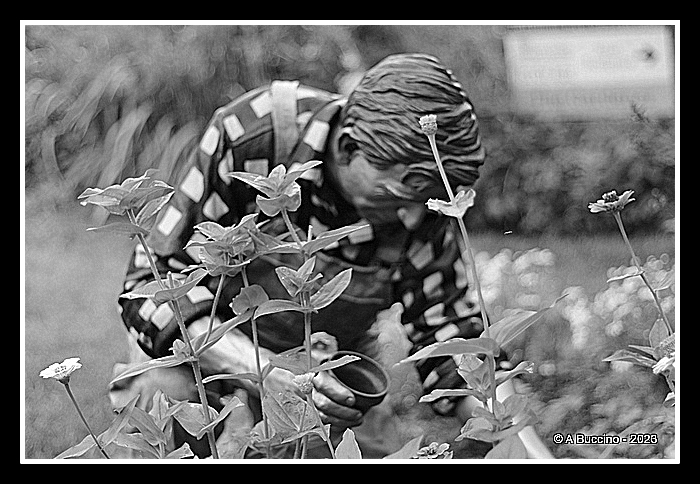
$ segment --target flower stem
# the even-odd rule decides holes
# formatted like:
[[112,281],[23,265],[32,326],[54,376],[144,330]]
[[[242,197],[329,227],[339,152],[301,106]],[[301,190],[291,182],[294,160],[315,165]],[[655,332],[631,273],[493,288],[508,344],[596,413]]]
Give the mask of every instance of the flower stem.
[[673,334],[673,330],[664,312],[660,301],[656,292],[641,267],[639,258],[636,255],[630,242],[623,224],[620,212],[618,211],[612,211],[613,215],[616,221],[624,241],[632,257],[633,262],[637,268],[640,276],[645,284],[651,292],[657,307],[659,313],[664,323],[669,334]]
[[204,346],[209,340],[211,334],[213,330],[213,326],[218,305],[223,288],[225,280],[226,275],[222,273],[220,277],[211,310],[206,334],[201,346]]
[[297,233],[296,229],[291,221],[291,220],[286,209],[282,209],[281,212],[283,219],[295,242],[299,247],[299,251],[303,254],[302,247],[303,243]]
[[80,417],[92,438],[96,445],[99,449],[105,458],[110,459],[110,458],[101,445],[92,430],[82,412],[78,404],[76,399],[73,394],[71,389],[69,383],[64,383],[64,386]]
[[[257,384],[261,402],[263,401],[265,394],[259,348],[260,349],[256,317],[252,317],[251,320],[252,333],[255,356],[256,364],[256,371],[258,378]],[[268,451],[268,457],[271,452],[269,440],[269,426],[266,414],[262,411],[264,436],[267,441]],[[249,281],[245,267],[243,267],[241,273],[244,287],[249,287]]]
[[[484,330],[488,330],[489,324],[482,292],[478,277],[476,265],[473,253],[464,221],[462,217],[456,217],[465,247],[465,251],[469,260],[471,268],[472,276],[474,280],[483,323],[484,325]],[[429,140],[432,152],[445,188],[449,197],[450,202],[454,203],[455,197],[452,189],[450,185],[445,171],[438,152],[434,134],[427,135]]]
[[[307,354],[307,370],[311,369],[313,365],[311,346],[311,337],[312,329],[310,312],[304,311],[304,338],[305,350]],[[296,243],[305,263],[309,258],[302,248],[303,244],[286,210],[282,208],[281,213],[284,221],[293,238]],[[324,438],[329,448],[332,458],[336,458],[330,438],[324,426],[317,409],[313,401],[312,394],[307,394],[307,403],[313,409],[320,424],[320,428]],[[307,289],[300,292],[300,301],[302,306],[306,309],[310,309],[310,293]],[[302,436],[302,445],[301,458],[305,458],[309,435]],[[309,226],[308,234],[309,240],[312,235],[312,230]]]
[[[177,300],[173,300],[168,303],[173,310],[179,328],[192,358],[191,364],[199,396],[203,409],[203,414],[207,425],[212,421],[202,377],[201,368],[193,347]],[[164,282],[161,278],[156,265],[144,236],[138,232],[137,237],[146,254],[152,274],[162,289],[167,288]],[[218,459],[218,452],[216,446],[215,434],[213,429],[208,429],[207,436],[212,458]],[[127,211],[129,220],[136,225],[134,214],[132,210]],[[173,286],[172,275],[168,274],[171,286]]]
[[[183,336],[189,352],[192,358],[191,363],[201,405],[206,426],[210,424],[212,420],[204,386],[203,381],[200,363],[198,357],[196,357],[189,334],[185,325],[183,316],[177,299],[172,299],[169,303],[174,312],[180,331]],[[219,459],[216,445],[214,429],[210,428],[207,432],[208,441],[211,452],[214,459]],[[168,273],[169,284],[173,287],[174,285],[171,273]]]

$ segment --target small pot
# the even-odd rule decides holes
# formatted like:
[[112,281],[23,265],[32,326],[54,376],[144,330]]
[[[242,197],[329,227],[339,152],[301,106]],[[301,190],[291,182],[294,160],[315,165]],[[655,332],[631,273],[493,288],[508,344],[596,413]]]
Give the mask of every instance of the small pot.
[[328,371],[344,386],[352,392],[355,398],[354,407],[365,413],[368,409],[382,402],[388,392],[390,379],[389,375],[379,363],[373,359],[360,353],[351,351],[337,351],[329,360],[336,360],[343,356],[350,355],[361,358]]

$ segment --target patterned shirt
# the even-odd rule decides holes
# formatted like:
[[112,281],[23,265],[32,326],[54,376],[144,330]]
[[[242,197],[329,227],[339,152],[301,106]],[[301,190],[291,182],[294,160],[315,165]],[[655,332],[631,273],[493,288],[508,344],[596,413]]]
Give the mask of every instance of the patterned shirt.
[[[375,227],[363,220],[349,203],[343,199],[328,180],[323,167],[327,164],[326,142],[332,126],[338,119],[346,98],[287,80],[250,91],[218,110],[214,114],[198,144],[178,161],[169,180],[176,192],[160,213],[148,239],[160,272],[177,272],[199,262],[197,248],[184,249],[188,242],[202,236],[192,228],[201,221],[214,221],[223,226],[235,225],[244,215],[257,211],[255,203],[256,190],[228,175],[231,171],[244,171],[264,175],[281,162],[289,169],[312,159],[325,162],[297,179],[302,188],[302,204],[292,219],[298,227],[312,226],[315,233],[354,224],[366,226],[317,254],[316,269],[326,281],[347,267],[353,268],[351,284],[335,302],[312,316],[313,331],[324,331],[337,337],[339,347],[377,354],[370,328],[378,312],[399,301],[405,307],[401,321],[415,351],[431,343],[455,337],[477,337],[482,329],[478,308],[466,299],[467,277],[459,252],[455,228],[448,218],[431,212],[412,231],[402,225]],[[168,355],[173,341],[180,334],[169,304],[156,305],[149,299],[120,299],[123,319],[142,349],[151,357]],[[300,314],[287,312],[259,318],[258,326],[261,345],[277,353],[302,344],[303,328]],[[293,255],[258,258],[246,269],[252,283],[260,284],[272,298],[289,298],[272,269],[282,264],[296,268],[302,262]],[[426,393],[435,388],[455,387],[463,382],[456,372],[452,357],[423,359],[417,366]],[[219,278],[207,277],[179,301],[187,324],[210,313]],[[145,253],[138,244],[128,269],[124,290],[128,291],[152,278]],[[239,277],[228,278],[216,312],[223,320],[234,316],[229,305],[242,286]],[[444,399],[435,410],[449,411],[453,405]],[[283,230],[274,219],[270,223],[270,230]],[[249,335],[249,323],[238,327]]]

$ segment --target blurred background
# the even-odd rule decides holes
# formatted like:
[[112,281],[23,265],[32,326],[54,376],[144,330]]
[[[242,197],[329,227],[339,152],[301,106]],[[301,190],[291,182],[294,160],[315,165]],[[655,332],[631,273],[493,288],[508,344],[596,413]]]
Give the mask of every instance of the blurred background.
[[[87,187],[103,187],[156,166],[163,169],[197,139],[213,111],[244,92],[276,79],[297,79],[308,85],[347,94],[366,70],[387,55],[402,52],[422,52],[437,55],[463,85],[475,107],[488,156],[476,186],[477,202],[467,216],[489,307],[497,317],[514,308],[540,308],[564,293],[570,294],[545,321],[521,341],[521,357],[535,362],[537,371],[527,378],[521,391],[530,392],[542,418],[538,428],[545,439],[555,432],[617,433],[638,421],[668,412],[661,406],[667,390],[662,379],[642,368],[601,362],[603,358],[628,344],[645,344],[656,313],[648,291],[634,278],[607,284],[607,279],[627,271],[631,261],[612,217],[591,214],[586,206],[608,190],[634,190],[635,201],[624,210],[625,225],[648,274],[658,282],[675,280],[676,238],[675,25],[594,26],[430,25],[34,25],[24,25],[24,163],[21,225],[24,231],[24,382],[24,455],[28,458],[50,458],[81,440],[85,432],[61,385],[38,378],[38,372],[53,362],[80,355],[84,368],[74,376],[74,389],[99,433],[112,421],[105,390],[113,363],[125,357],[124,332],[115,307],[132,242],[85,232],[101,215],[77,204],[75,197]],[[401,375],[391,402],[406,421],[407,437],[424,433],[427,439],[452,442],[460,424],[436,416],[417,401],[418,387],[410,375]],[[672,442],[672,428],[655,428],[666,436],[657,446],[619,446],[611,457],[663,457]],[[601,452],[592,446],[551,446],[557,457],[592,458]],[[474,442],[454,443],[457,457],[478,456],[482,449]],[[667,284],[661,297],[671,315],[675,315],[675,284]]]

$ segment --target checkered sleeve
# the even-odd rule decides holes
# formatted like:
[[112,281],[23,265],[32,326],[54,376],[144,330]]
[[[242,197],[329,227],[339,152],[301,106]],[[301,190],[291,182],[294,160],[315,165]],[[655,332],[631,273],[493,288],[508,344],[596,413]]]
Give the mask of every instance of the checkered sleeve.
[[[438,219],[416,234],[407,251],[408,266],[396,289],[405,309],[401,319],[412,345],[411,354],[431,344],[457,337],[466,339],[478,337],[483,329],[479,308],[468,296],[468,281],[465,264],[461,257],[455,233],[455,228],[451,223]],[[456,371],[458,362],[453,357],[435,357],[418,361],[416,367],[426,395],[435,389],[464,388],[465,382]],[[433,410],[440,415],[449,415],[454,411],[458,398],[442,398],[432,404]]]
[[[266,174],[268,159],[273,148],[270,116],[264,117],[265,106],[262,101],[254,102],[267,91],[260,89],[248,93],[216,111],[202,135],[176,163],[169,182],[175,189],[173,196],[159,214],[148,238],[148,244],[161,277],[166,277],[168,272],[177,273],[189,265],[199,263],[198,247],[184,248],[190,240],[197,240],[204,237],[193,229],[195,225],[204,221],[214,221],[223,226],[233,225],[254,206],[255,193],[246,185],[228,176],[228,172],[243,170]],[[123,320],[129,330],[136,338],[141,348],[152,358],[169,354],[173,341],[182,336],[169,303],[156,305],[149,299],[119,299]],[[207,277],[184,297],[178,300],[186,325],[211,313],[218,278]],[[144,249],[138,244],[130,261],[124,286],[125,293],[153,279],[152,272]],[[226,302],[230,302],[231,297],[222,297],[217,312],[230,312]]]

